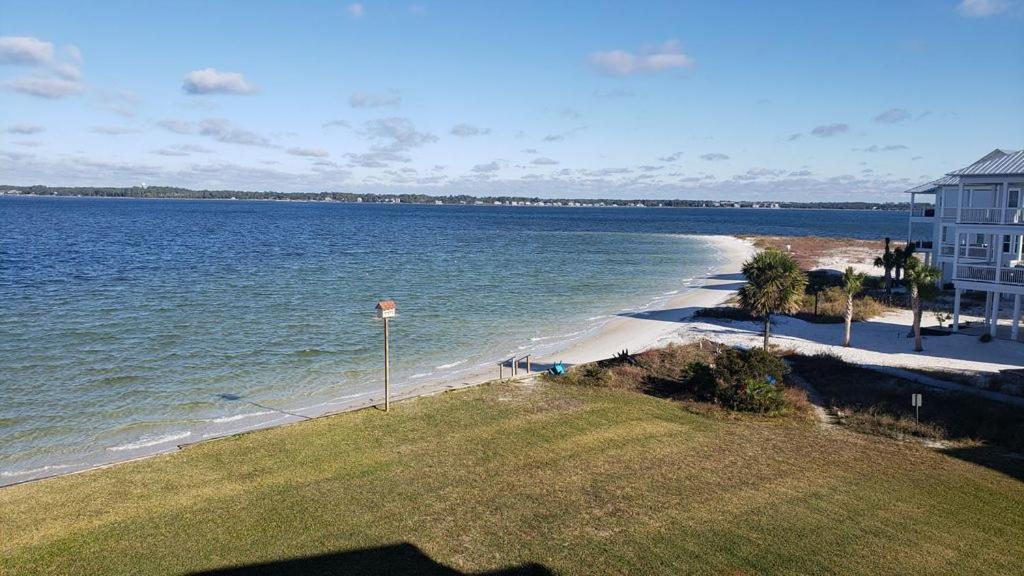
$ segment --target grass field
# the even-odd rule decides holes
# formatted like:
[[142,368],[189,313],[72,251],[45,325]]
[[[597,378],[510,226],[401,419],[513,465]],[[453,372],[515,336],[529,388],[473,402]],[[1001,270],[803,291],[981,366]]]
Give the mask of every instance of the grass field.
[[532,384],[495,384],[399,404],[388,414],[367,410],[197,445],[177,453],[92,472],[0,489],[0,572],[4,574],[257,574],[459,573],[674,574],[1024,574],[1024,483],[1010,476],[925,447],[795,419],[695,413],[672,401],[624,390],[540,382]]

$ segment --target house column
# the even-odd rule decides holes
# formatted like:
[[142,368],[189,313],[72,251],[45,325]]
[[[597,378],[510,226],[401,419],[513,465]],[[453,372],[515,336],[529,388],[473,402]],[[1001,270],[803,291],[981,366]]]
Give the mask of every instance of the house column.
[[916,194],[911,192],[910,213],[910,217],[908,220],[908,229],[907,244],[909,245],[912,239],[912,233]]
[[990,324],[992,304],[992,291],[986,291],[986,298],[984,312],[984,324],[987,328]]
[[952,332],[958,333],[961,302],[962,288],[955,288],[955,293],[953,313],[953,319]]
[[960,240],[960,234],[958,226],[954,225],[953,227],[954,237],[953,248],[954,246],[953,264],[953,269],[951,277],[954,283],[958,275],[958,264],[960,248],[959,242]]
[[1022,298],[1020,294],[1014,295],[1014,303],[1011,328],[1011,339],[1018,340],[1019,334],[1019,327],[1021,312],[1021,302]]
[[998,323],[998,316],[999,312],[1000,296],[999,292],[993,292],[992,305],[992,319],[990,325],[990,334],[994,339],[997,335]]

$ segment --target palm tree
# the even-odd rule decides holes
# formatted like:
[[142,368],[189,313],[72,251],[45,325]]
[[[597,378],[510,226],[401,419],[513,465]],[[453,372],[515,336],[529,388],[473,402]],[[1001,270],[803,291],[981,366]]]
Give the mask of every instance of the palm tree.
[[761,251],[743,264],[742,271],[748,281],[739,291],[740,304],[752,314],[764,317],[764,348],[768,350],[769,344],[771,317],[772,313],[792,313],[799,310],[807,282],[807,277],[790,255],[774,249]]
[[941,276],[941,270],[935,267],[925,265],[915,257],[910,257],[905,264],[905,270],[904,281],[909,291],[913,313],[913,330],[915,341],[915,346],[914,350],[919,352],[923,350],[921,332],[922,302],[933,298],[938,291],[937,283]]
[[909,243],[902,247],[893,250],[894,258],[894,278],[895,282],[899,282],[901,280],[902,272],[908,259],[912,257],[916,250],[916,243]]
[[851,340],[851,331],[853,311],[853,303],[854,295],[858,293],[862,290],[866,278],[865,274],[856,272],[852,267],[847,267],[843,275],[841,288],[847,298],[844,317],[845,323],[845,327],[843,345],[849,348]]
[[874,267],[882,267],[884,270],[884,276],[886,293],[891,295],[892,281],[892,272],[896,264],[896,256],[891,249],[891,239],[887,237],[884,240],[885,246],[883,255],[875,258]]

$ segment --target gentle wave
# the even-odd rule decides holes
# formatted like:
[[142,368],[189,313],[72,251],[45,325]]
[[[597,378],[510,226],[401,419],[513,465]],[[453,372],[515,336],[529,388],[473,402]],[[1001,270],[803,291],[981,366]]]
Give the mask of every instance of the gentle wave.
[[415,374],[409,377],[409,379],[417,379],[429,376],[433,374],[433,372],[429,372],[431,373],[423,373]]
[[227,423],[243,419],[265,415],[274,413],[271,411],[259,411],[257,412],[221,417],[206,420],[204,421],[219,424],[222,423]]
[[178,433],[171,434],[155,437],[144,437],[134,442],[114,447],[108,447],[107,450],[112,451],[121,451],[138,449],[157,445],[175,441],[191,436],[191,430]]
[[0,477],[8,478],[29,475],[33,475],[45,472],[62,469],[70,468],[72,465],[49,465],[36,468],[23,470],[9,471],[0,471]]
[[452,368],[458,366],[467,362],[469,360],[460,360],[456,362],[445,364],[435,367],[435,370],[442,370]]

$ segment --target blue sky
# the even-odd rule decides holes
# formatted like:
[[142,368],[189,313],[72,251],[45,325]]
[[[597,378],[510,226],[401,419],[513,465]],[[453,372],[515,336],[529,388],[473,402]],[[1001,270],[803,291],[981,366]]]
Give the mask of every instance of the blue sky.
[[899,200],[903,189],[968,163],[994,148],[1020,148],[1024,129],[1024,7],[1020,0],[844,2],[361,2],[72,2],[0,0],[0,181],[11,184],[112,185],[159,184],[244,190],[418,192],[590,197],[834,200]]

